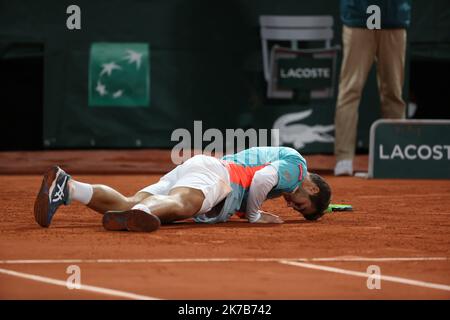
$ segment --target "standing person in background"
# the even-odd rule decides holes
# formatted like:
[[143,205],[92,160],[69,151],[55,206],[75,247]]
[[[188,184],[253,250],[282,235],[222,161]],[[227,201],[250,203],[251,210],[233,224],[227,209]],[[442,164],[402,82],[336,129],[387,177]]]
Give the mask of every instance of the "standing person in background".
[[[340,76],[339,91],[335,117],[335,153],[337,162],[334,171],[335,175],[352,175],[357,131],[358,109],[363,88],[374,60],[377,64],[377,79],[380,96],[382,117],[395,119],[404,118],[405,114],[405,103],[402,98],[402,90],[404,79],[404,71],[406,44],[406,29],[410,24],[411,0],[340,0],[341,19],[343,23],[343,58]],[[377,5],[380,9],[381,29],[367,29],[367,20],[369,16],[366,9],[371,5]]]

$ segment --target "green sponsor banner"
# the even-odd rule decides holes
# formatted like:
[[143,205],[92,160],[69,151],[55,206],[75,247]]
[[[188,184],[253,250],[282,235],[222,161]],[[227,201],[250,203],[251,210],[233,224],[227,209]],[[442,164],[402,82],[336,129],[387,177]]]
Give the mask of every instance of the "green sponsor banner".
[[370,147],[369,176],[376,178],[415,178],[450,179],[450,120],[378,120],[372,125]]
[[333,58],[315,58],[311,56],[302,56],[290,59],[286,58],[282,58],[278,59],[278,82],[279,86],[285,88],[310,90],[327,88],[332,86],[333,73]]
[[128,107],[145,107],[149,106],[150,95],[149,92],[150,88],[149,77],[150,73],[149,58],[149,45],[145,43],[94,43],[91,45],[89,66],[89,105],[95,107],[107,106]]

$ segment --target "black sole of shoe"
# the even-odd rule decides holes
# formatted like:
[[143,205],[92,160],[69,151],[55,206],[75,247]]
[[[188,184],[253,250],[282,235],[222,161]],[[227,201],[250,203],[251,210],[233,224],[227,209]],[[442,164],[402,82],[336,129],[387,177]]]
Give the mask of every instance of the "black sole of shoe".
[[103,216],[102,222],[103,226],[106,230],[113,231],[123,231],[125,230],[135,232],[151,232],[157,230],[161,224],[160,219],[156,216],[152,214],[147,213],[141,210],[130,210],[128,211],[110,211],[106,212]]
[[59,169],[56,165],[50,169],[50,170],[46,172],[42,181],[41,187],[35,201],[34,206],[34,213],[35,221],[42,227],[48,227],[50,224],[48,220],[49,196],[49,191],[53,182],[57,175]]

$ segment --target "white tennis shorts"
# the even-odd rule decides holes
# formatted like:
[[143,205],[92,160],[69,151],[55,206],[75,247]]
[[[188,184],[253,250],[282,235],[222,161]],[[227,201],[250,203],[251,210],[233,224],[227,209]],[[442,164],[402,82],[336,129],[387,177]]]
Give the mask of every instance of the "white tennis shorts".
[[162,177],[158,183],[149,186],[139,191],[160,195],[167,195],[173,189],[177,187],[187,187],[197,189],[203,192],[205,199],[200,210],[197,214],[206,213],[223,200],[231,191],[229,174],[224,164],[218,159],[210,156],[200,155],[196,155],[174,169]]

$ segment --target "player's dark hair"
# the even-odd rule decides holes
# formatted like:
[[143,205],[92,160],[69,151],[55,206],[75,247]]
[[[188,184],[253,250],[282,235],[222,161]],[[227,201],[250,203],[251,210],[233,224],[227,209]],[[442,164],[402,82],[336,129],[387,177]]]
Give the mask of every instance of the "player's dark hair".
[[311,201],[315,209],[315,213],[304,215],[305,219],[312,221],[316,220],[323,216],[330,203],[331,195],[331,189],[327,182],[323,178],[317,174],[313,173],[309,173],[309,176],[312,182],[315,183],[319,190],[315,195],[309,195]]

